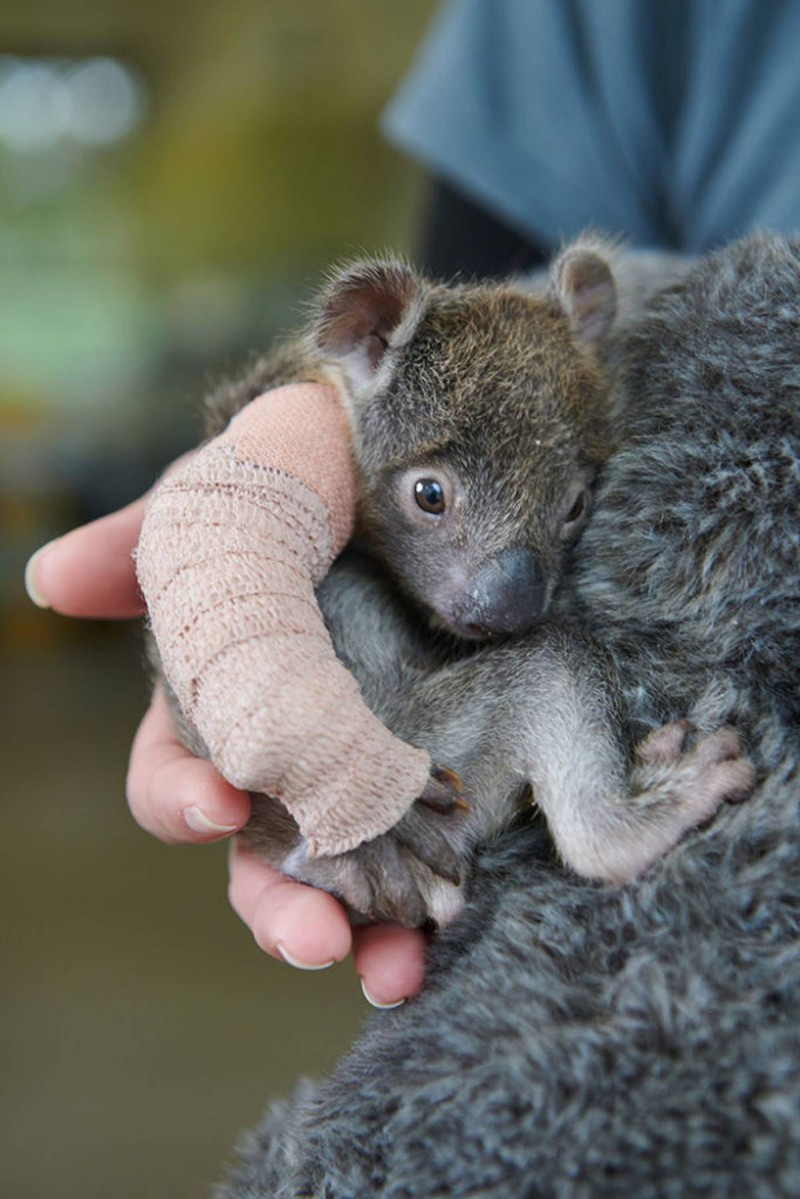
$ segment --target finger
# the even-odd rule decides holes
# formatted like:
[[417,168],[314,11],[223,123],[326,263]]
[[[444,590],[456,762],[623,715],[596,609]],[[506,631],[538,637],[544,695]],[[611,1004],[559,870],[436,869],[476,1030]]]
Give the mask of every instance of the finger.
[[374,925],[354,930],[356,970],[360,977],[365,996],[374,1007],[393,1007],[414,995],[422,988],[424,978],[425,936],[421,931],[404,928],[398,925]]
[[170,843],[203,843],[229,836],[243,826],[250,814],[250,796],[228,783],[209,762],[196,758],[178,741],[163,691],[157,688],[150,708],[142,721],[133,743],[127,781],[128,802],[135,819],[147,831]]
[[351,950],[351,929],[344,909],[331,895],[291,880],[256,858],[239,839],[231,847],[229,899],[235,911],[250,928],[257,943],[264,951],[302,969],[321,969],[345,958]]
[[139,538],[147,497],[143,497],[121,510],[72,531],[39,549],[29,561],[25,573],[25,584],[31,599],[41,607],[50,607],[65,615],[88,618],[119,619],[135,617],[143,614],[144,606],[138,587],[132,555]]

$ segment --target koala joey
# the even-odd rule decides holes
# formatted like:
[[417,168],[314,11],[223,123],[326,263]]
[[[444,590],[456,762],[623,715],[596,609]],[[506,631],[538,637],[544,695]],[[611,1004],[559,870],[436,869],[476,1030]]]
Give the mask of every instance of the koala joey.
[[[267,388],[295,380],[331,380],[343,391],[351,421],[359,487],[357,534],[319,589],[318,598],[338,655],[356,676],[368,705],[395,734],[428,750],[439,768],[424,795],[390,832],[336,857],[312,857],[285,809],[267,796],[257,796],[244,836],[253,849],[289,875],[330,890],[346,902],[355,918],[447,923],[463,906],[461,883],[472,845],[504,824],[531,798],[544,814],[562,861],[582,875],[620,885],[643,870],[726,800],[742,800],[754,780],[732,729],[708,729],[696,740],[680,711],[634,746],[614,662],[568,607],[552,619],[553,599],[574,545],[590,514],[594,479],[611,451],[612,391],[607,360],[616,315],[664,279],[649,260],[637,275],[635,255],[613,266],[613,254],[600,239],[584,238],[560,254],[542,290],[520,283],[449,286],[431,283],[398,261],[365,261],[335,274],[319,298],[304,336],[280,348],[208,400],[208,432],[218,433],[234,413]],[[188,744],[201,748],[183,722]],[[666,277],[680,273],[671,260]]]

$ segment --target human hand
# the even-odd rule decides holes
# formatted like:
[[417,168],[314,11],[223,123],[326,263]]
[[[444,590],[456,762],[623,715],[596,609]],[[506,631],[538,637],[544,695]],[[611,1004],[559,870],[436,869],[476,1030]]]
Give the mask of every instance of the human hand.
[[[303,969],[320,969],[353,953],[366,997],[377,1006],[391,1006],[416,993],[422,985],[424,940],[421,932],[385,924],[352,930],[343,907],[329,894],[287,879],[233,841],[229,893],[232,906],[251,930],[261,949]],[[209,762],[195,758],[177,739],[163,696],[157,691],[133,742],[127,785],[128,799],[134,818],[144,828],[166,842],[202,844],[231,836],[246,823],[250,809],[249,797],[226,782]],[[42,547],[29,561],[25,583],[34,602],[69,616],[102,619],[122,619],[143,616],[144,608],[138,588],[132,554],[138,540],[147,497]]]

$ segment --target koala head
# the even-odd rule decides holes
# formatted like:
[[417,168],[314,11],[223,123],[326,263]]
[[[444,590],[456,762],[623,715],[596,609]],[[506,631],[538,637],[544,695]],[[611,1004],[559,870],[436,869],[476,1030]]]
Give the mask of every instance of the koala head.
[[593,243],[577,243],[561,254],[552,268],[548,292],[539,295],[510,284],[445,286],[431,283],[397,261],[362,261],[336,275],[321,297],[308,336],[346,394],[360,479],[360,528],[404,590],[452,632],[468,639],[524,632],[544,616],[559,578],[567,547],[576,539],[590,512],[592,481],[606,450],[607,402],[596,351],[615,317],[616,291],[609,264]]

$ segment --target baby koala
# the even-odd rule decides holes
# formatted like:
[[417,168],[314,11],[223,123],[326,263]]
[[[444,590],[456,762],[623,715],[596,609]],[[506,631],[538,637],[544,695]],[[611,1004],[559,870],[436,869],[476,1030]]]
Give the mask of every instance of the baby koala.
[[614,665],[602,648],[570,615],[547,617],[570,551],[590,513],[593,481],[610,452],[611,386],[603,360],[619,303],[609,250],[589,237],[568,248],[556,260],[544,295],[515,284],[436,286],[399,262],[361,262],[336,275],[321,295],[305,337],[279,351],[210,401],[210,432],[217,433],[241,407],[270,386],[313,378],[335,382],[347,400],[359,486],[357,534],[319,590],[318,599],[339,656],[356,676],[368,705],[390,730],[442,763],[437,782],[391,831],[343,855],[314,858],[278,801],[258,796],[244,836],[253,848],[293,877],[335,892],[359,916],[416,923],[451,920],[462,906],[461,878],[474,842],[502,826],[531,797],[544,813],[561,859],[580,874],[620,885],[645,869],[692,827],[709,818],[723,800],[741,800],[752,788],[753,774],[731,729],[720,729],[692,742],[688,722],[667,723],[634,749]]

